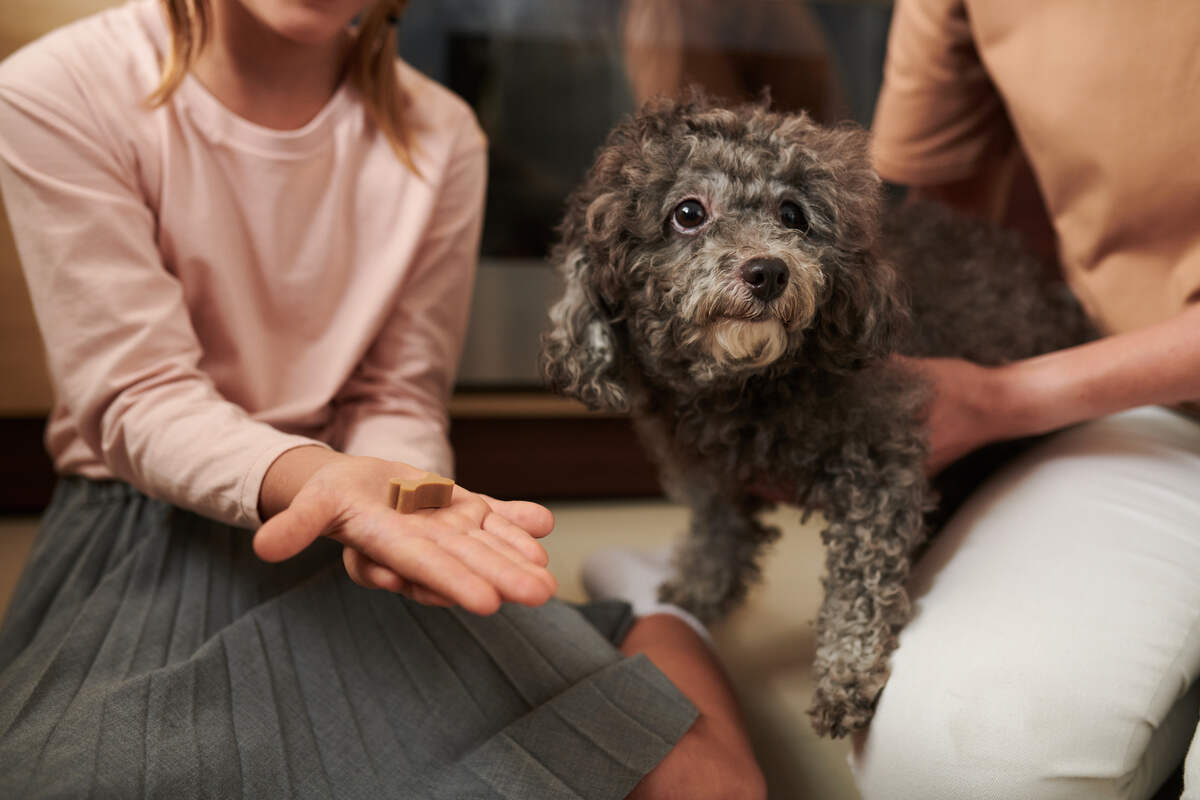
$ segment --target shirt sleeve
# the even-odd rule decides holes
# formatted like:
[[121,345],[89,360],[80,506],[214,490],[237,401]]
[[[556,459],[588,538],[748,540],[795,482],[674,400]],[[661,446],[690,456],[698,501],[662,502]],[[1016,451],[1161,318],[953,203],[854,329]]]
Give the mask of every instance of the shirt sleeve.
[[898,0],[894,7],[885,63],[884,78],[872,126],[872,157],[877,172],[887,181],[918,186],[941,184],[970,177],[983,162],[1010,149],[1015,139],[1002,101],[994,86],[976,47],[964,0]]
[[286,434],[251,418],[243,409],[223,398],[199,366],[203,350],[189,319],[181,284],[164,266],[156,241],[156,216],[139,184],[136,148],[107,131],[91,112],[79,81],[62,71],[42,69],[16,76],[10,63],[0,84],[0,185],[45,346],[60,410],[65,409],[85,442],[115,476],[156,497],[234,525],[252,528],[260,523],[257,510],[259,487],[267,468],[283,451],[316,441]]
[[401,461],[448,476],[453,475],[453,457],[448,438],[447,407],[466,333],[481,233],[486,183],[486,139],[469,112],[467,123],[461,126],[445,167],[433,211],[392,314],[353,374],[339,394],[337,428],[342,431],[342,448],[348,453]]

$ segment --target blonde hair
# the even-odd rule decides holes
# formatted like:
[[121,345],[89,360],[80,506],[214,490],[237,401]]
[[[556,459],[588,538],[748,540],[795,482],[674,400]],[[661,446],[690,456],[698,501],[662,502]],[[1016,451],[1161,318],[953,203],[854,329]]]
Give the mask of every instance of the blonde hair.
[[[407,99],[397,77],[394,62],[396,51],[396,34],[394,25],[409,0],[380,0],[362,14],[345,66],[346,74],[361,95],[371,120],[387,139],[402,162],[416,173],[404,120]],[[151,107],[160,106],[168,100],[180,84],[209,38],[211,26],[211,12],[207,0],[160,0],[168,20],[171,36],[170,51],[163,65],[159,84],[146,100]]]

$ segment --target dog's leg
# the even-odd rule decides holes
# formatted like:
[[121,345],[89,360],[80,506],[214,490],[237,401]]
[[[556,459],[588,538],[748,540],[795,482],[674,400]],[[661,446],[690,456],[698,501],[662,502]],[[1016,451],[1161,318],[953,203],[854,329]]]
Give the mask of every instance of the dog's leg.
[[744,598],[748,587],[759,578],[759,555],[764,545],[776,539],[780,533],[777,528],[762,525],[753,516],[763,503],[752,498],[734,498],[697,492],[691,496],[692,513],[689,532],[676,550],[674,561],[674,576],[659,588],[660,600],[681,606],[706,623],[717,620],[729,612]]
[[893,460],[885,463],[855,454],[844,458],[835,466],[829,491],[828,528],[821,534],[826,546],[825,598],[818,617],[818,641],[814,669],[816,680],[813,704],[809,712],[817,733],[839,737],[866,726],[873,715],[875,702],[889,675],[889,656],[896,647],[898,634],[911,612],[906,586],[912,555],[922,536],[926,485],[920,466],[923,450],[916,443],[902,455],[893,450]]

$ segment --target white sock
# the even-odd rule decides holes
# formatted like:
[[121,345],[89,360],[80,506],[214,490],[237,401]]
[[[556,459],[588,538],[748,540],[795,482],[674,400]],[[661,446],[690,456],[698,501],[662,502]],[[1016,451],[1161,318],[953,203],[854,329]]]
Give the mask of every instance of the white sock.
[[635,615],[669,614],[680,619],[711,645],[712,641],[709,631],[695,616],[677,605],[661,602],[657,597],[658,588],[671,574],[672,546],[652,551],[643,551],[627,549],[602,550],[589,555],[584,561],[581,574],[583,586],[591,600],[621,600],[629,603]]

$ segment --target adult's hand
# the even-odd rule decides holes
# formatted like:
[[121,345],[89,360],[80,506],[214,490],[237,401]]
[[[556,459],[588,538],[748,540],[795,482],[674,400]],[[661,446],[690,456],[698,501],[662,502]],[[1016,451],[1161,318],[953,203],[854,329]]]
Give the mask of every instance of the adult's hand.
[[906,367],[918,372],[930,382],[932,388],[927,417],[929,454],[925,469],[931,476],[959,458],[983,445],[1015,435],[1010,429],[1011,417],[1004,411],[1008,391],[1003,371],[955,358],[915,358],[896,356]]
[[363,586],[401,593],[425,604],[459,605],[476,614],[495,613],[502,600],[538,606],[554,595],[558,584],[546,568],[549,558],[537,539],[551,532],[554,520],[548,509],[532,503],[498,500],[455,486],[448,506],[403,514],[387,505],[389,478],[419,478],[424,472],[403,463],[345,455],[315,447],[302,447],[285,453],[272,465],[264,482],[261,506],[268,519],[255,535],[254,549],[263,560],[278,561],[294,556],[323,534],[344,544],[344,563],[351,578]]

